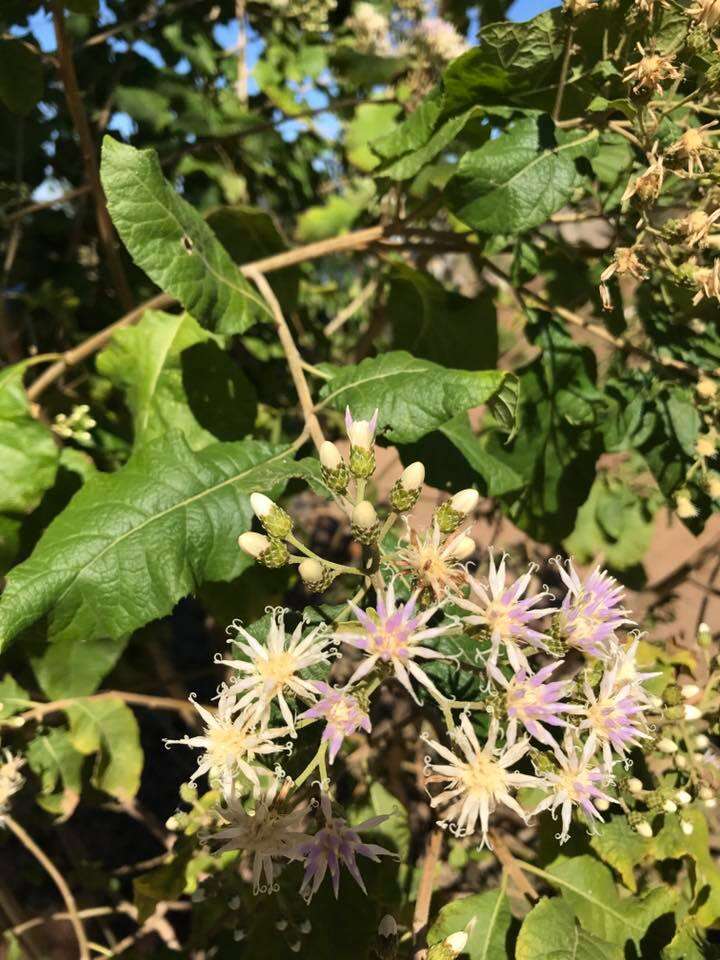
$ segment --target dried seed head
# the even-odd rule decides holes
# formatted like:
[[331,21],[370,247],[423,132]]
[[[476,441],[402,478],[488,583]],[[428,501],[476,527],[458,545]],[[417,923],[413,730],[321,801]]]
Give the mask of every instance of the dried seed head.
[[625,81],[631,85],[632,92],[636,94],[649,94],[655,92],[662,95],[662,82],[666,80],[673,80],[680,79],[681,74],[673,64],[674,55],[664,55],[653,52],[646,52],[638,42],[637,48],[641,55],[641,59],[625,68],[624,75]]

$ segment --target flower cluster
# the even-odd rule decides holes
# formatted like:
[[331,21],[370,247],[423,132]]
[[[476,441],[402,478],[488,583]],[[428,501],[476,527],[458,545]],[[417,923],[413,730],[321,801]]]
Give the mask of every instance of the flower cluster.
[[[335,802],[327,773],[344,754],[344,742],[372,734],[372,696],[383,684],[422,707],[430,703],[445,725],[432,736],[422,733],[432,753],[425,761],[426,782],[439,824],[460,837],[475,836],[480,844],[492,844],[493,816],[499,808],[524,821],[543,811],[560,820],[559,841],[567,841],[575,815],[591,829],[612,803],[624,811],[640,833],[648,833],[649,809],[667,816],[690,794],[682,782],[671,798],[664,787],[650,790],[628,775],[633,750],[645,751],[657,741],[656,723],[675,717],[647,687],[661,675],[640,665],[645,651],[624,601],[624,589],[599,566],[583,577],[570,560],[553,560],[559,595],[538,584],[536,565],[514,574],[508,556],[489,553],[486,577],[468,568],[478,549],[468,533],[479,494],[465,489],[440,502],[423,528],[409,518],[420,497],[425,471],[420,462],[406,466],[390,490],[386,511],[368,498],[368,483],[374,472],[379,412],[361,420],[346,410],[346,451],[327,440],[319,450],[322,479],[343,512],[363,559],[357,567],[332,564],[313,552],[295,533],[293,516],[262,493],[253,494],[250,502],[265,533],[245,532],[239,545],[265,565],[294,564],[307,592],[338,591],[354,576],[361,586],[351,600],[346,592],[332,623],[287,625],[287,610],[270,608],[259,633],[235,621],[229,630],[233,655],[215,657],[226,672],[214,710],[195,704],[206,727],[201,734],[175,741],[202,751],[193,781],[207,773],[223,796],[209,838],[221,851],[238,850],[251,857],[254,889],[274,890],[283,865],[299,860],[304,870],[299,892],[312,898],[328,873],[336,897],[343,866],[364,890],[357,858],[377,860],[393,853],[361,835],[382,828],[386,815],[356,824]],[[483,700],[457,702],[440,681],[453,659],[451,637],[463,636],[474,652],[471,668],[482,673]],[[284,750],[292,756],[307,727],[318,748],[305,769],[290,776],[268,765]],[[687,724],[702,718],[703,710],[686,701],[681,716]],[[316,770],[320,786],[319,803],[302,792]],[[711,777],[695,790],[700,799],[715,800]],[[405,538],[384,543],[400,518],[405,526]],[[661,739],[656,743],[660,756],[670,756],[674,749]],[[680,699],[692,700],[698,688],[687,685]]]

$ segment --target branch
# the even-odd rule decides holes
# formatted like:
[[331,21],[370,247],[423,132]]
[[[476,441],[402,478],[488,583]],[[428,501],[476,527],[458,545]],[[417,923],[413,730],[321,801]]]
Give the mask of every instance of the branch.
[[508,875],[514,882],[519,891],[525,895],[529,900],[534,901],[538,899],[538,893],[523,872],[526,865],[514,857],[503,840],[496,831],[491,831],[489,835],[492,846],[492,850]]
[[443,836],[443,830],[436,826],[427,841],[413,919],[413,926],[414,960],[424,960],[427,954],[427,949],[425,943],[436,869],[442,848]]
[[78,942],[80,960],[90,960],[90,952],[83,925],[79,917],[77,904],[73,895],[65,880],[53,863],[34,841],[21,825],[14,820],[10,815],[4,814],[1,820],[41,865],[53,880],[59,891],[66,906],[70,921]]
[[[0,726],[17,726],[18,722],[39,721],[50,714],[70,708],[80,701],[98,701],[110,699],[119,699],[126,703],[154,710],[164,710],[186,714],[189,708],[188,701],[177,699],[124,691],[110,690],[84,697],[67,698],[46,703],[34,703],[30,709],[7,719]],[[215,708],[206,705],[207,710],[214,712]]]
[[[117,330],[138,323],[146,309],[163,309],[175,303],[174,298],[162,292],[127,313],[117,321],[92,336],[78,346],[64,353],[61,359],[49,367],[28,389],[27,393],[30,400],[35,401],[67,368],[80,362],[104,346]],[[383,227],[378,226],[353,232],[338,237],[314,243],[276,255],[248,263],[240,267],[240,273],[247,278],[254,273],[267,273],[337,252],[364,249],[382,237],[384,232]]]
[[328,337],[332,336],[338,330],[375,294],[379,283],[375,280],[371,280],[348,305],[337,314],[335,318],[326,325],[323,332]]
[[305,422],[315,446],[319,450],[325,438],[315,412],[312,398],[302,365],[302,360],[275,294],[263,273],[255,269],[243,274],[255,283],[273,313],[279,339],[285,353],[291,375],[299,399]]
[[59,63],[59,68],[68,107],[80,144],[87,182],[93,194],[98,231],[107,259],[113,282],[121,304],[126,311],[133,306],[133,298],[123,268],[116,244],[115,234],[106,204],[98,169],[96,151],[78,83],[74,64],[65,31],[65,13],[56,1],[52,8]]

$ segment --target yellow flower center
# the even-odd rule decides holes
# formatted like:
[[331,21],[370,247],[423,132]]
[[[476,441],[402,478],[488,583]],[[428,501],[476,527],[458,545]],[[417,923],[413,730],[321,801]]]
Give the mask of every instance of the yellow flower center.
[[350,717],[350,706],[343,699],[335,704],[328,710],[327,715],[328,722],[339,725],[346,723]]
[[471,764],[467,764],[463,770],[462,779],[468,791],[477,795],[495,795],[505,792],[507,785],[506,772],[497,762],[480,753]]
[[294,674],[297,668],[296,658],[292,653],[286,652],[282,652],[269,657],[267,661],[258,661],[258,670],[261,676],[267,681],[271,681],[278,690],[283,687]]
[[229,726],[210,730],[208,736],[210,743],[208,753],[212,756],[214,765],[221,766],[239,756],[244,756],[248,751],[248,738],[246,732],[241,728]]

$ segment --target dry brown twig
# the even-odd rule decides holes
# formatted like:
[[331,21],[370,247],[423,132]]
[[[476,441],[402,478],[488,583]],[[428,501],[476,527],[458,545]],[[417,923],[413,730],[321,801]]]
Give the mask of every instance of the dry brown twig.
[[444,830],[436,826],[429,837],[426,845],[422,871],[415,907],[412,926],[414,949],[414,960],[424,960],[427,954],[426,936],[436,869],[441,854]]

